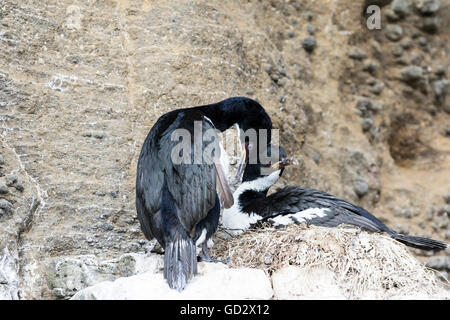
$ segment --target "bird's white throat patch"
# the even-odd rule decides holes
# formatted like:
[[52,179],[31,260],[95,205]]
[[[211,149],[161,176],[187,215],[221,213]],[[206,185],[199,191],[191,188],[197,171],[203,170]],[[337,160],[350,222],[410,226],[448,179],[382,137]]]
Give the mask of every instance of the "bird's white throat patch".
[[275,171],[269,175],[261,177],[252,181],[243,182],[236,190],[233,195],[235,199],[236,200],[239,196],[239,195],[248,190],[261,191],[265,190],[269,188],[276,183],[276,182],[280,177],[281,170],[277,170]]
[[222,216],[222,227],[226,229],[230,234],[237,235],[248,229],[251,225],[262,219],[263,217],[257,214],[243,212],[238,200],[240,195],[244,192],[249,190],[258,191],[258,192],[266,190],[276,183],[276,182],[280,177],[281,170],[277,170],[269,175],[261,177],[255,180],[242,183],[233,194],[234,204],[230,209],[224,209]]

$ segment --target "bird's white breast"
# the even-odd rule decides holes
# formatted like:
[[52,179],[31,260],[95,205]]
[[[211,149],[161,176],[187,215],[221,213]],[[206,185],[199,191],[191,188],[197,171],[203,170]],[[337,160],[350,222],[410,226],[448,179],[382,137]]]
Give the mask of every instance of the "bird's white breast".
[[242,183],[233,194],[234,200],[234,205],[228,209],[224,209],[222,216],[222,227],[226,229],[230,234],[237,235],[248,229],[253,224],[264,218],[262,216],[255,213],[251,213],[243,212],[241,207],[239,204],[239,196],[244,192],[248,190],[259,191],[265,190],[272,186],[280,177],[280,169],[271,174],[252,181]]
[[262,219],[262,216],[258,215],[254,213],[249,214],[245,212],[242,212],[240,207],[236,202],[232,207],[228,209],[224,209],[222,217],[222,227],[226,229],[227,232],[233,235],[238,235],[249,228],[253,224],[257,222]]

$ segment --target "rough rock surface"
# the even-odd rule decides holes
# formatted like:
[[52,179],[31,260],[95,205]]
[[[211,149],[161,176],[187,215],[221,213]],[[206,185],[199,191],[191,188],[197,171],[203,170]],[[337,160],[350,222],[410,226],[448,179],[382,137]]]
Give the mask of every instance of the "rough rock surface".
[[297,299],[345,299],[345,296],[341,292],[335,277],[334,273],[325,268],[314,268],[308,269],[295,266],[286,266],[275,272],[272,276],[272,282],[276,299],[290,300]]
[[[162,264],[162,254],[127,254],[109,261],[97,262],[93,256],[84,256],[77,259],[63,259],[58,261],[59,268],[53,268],[58,291],[67,293],[60,298],[83,299],[282,299],[418,299],[450,299],[450,286],[440,283],[436,274],[412,257],[403,245],[385,236],[370,234],[355,229],[343,228],[331,229],[318,227],[304,228],[299,225],[280,230],[250,231],[231,240],[215,239],[219,242],[213,250],[228,248],[220,254],[231,257],[229,265],[218,263],[199,263],[199,272],[181,293],[169,288],[163,277]],[[442,269],[443,262],[429,260],[429,265]],[[75,287],[81,289],[73,295]],[[105,276],[112,277],[104,282]],[[57,271],[63,269],[69,272]]]
[[273,297],[273,292],[270,280],[262,270],[247,268],[229,268],[225,265],[221,263],[199,263],[199,273],[181,293],[177,291],[169,288],[161,272],[148,272],[125,278],[120,278],[112,282],[102,282],[96,285],[80,291],[71,298],[74,300],[93,300],[118,299],[123,300],[132,299],[136,300],[143,299],[179,299],[192,300],[261,299],[269,299]]
[[94,255],[88,255],[77,257],[63,257],[54,259],[50,265],[46,273],[47,283],[52,290],[52,294],[58,298],[69,298],[79,291],[85,288],[96,284],[103,281],[114,280],[119,277],[126,277],[150,271],[157,272],[161,271],[163,266],[163,260],[161,255],[145,255],[132,253],[123,255],[118,258],[105,261],[99,261]]
[[[401,36],[393,42],[385,37],[386,14],[393,11],[392,4],[383,1],[381,30],[370,30],[365,27],[363,1],[339,0],[322,5],[304,1],[175,1],[145,0],[71,1],[3,0],[0,4],[0,200],[0,297],[10,299],[58,298],[72,291],[56,290],[46,276],[55,260],[93,255],[103,261],[129,253],[146,253],[154,244],[145,240],[139,228],[134,205],[134,186],[137,158],[146,134],[160,115],[175,108],[211,103],[232,96],[243,95],[258,99],[273,118],[274,126],[280,129],[281,142],[290,154],[301,160],[300,168],[288,170],[281,182],[319,188],[365,207],[391,226],[409,226],[409,233],[449,240],[448,215],[428,208],[441,208],[450,192],[450,120],[448,91],[450,26],[449,1],[414,1],[407,15],[389,23],[402,28]],[[424,72],[418,81],[403,81],[401,69],[418,65]],[[302,42],[312,31],[317,45],[311,53],[303,49]],[[357,108],[357,100],[369,98],[371,107],[362,111]],[[394,211],[416,210],[418,215],[394,216]],[[369,188],[356,188],[353,182],[363,180]],[[425,261],[424,252],[412,250]],[[362,129],[360,119],[367,119]]]

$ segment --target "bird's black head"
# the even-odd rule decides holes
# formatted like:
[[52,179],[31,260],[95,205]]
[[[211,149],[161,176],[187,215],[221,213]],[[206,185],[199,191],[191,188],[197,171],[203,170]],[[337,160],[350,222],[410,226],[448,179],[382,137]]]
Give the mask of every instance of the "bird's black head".
[[271,140],[271,136],[272,122],[269,116],[263,107],[257,102],[253,100],[247,100],[245,103],[245,116],[242,120],[238,125],[243,132],[247,132],[248,130],[255,129],[258,134],[259,139],[260,130],[267,130],[267,140],[265,143],[267,146]]
[[246,143],[253,145],[257,149],[266,150],[271,141],[272,131],[272,122],[269,116],[265,110],[257,101],[244,97],[234,97],[222,101],[218,103],[219,107],[216,116],[220,118],[216,126],[221,132],[234,124],[238,125],[239,133],[239,138],[241,145],[241,157],[235,179],[232,183],[236,185],[241,181],[245,168],[245,164],[244,160],[246,156],[246,151],[245,147]]
[[[215,105],[219,106],[217,115],[221,117],[218,120],[216,126],[222,132],[234,124],[237,124],[241,130],[246,131],[250,129],[256,129],[254,130],[265,129],[269,131],[272,129],[272,123],[270,117],[262,106],[255,100],[245,97],[232,97],[219,102]],[[270,131],[269,134],[269,141],[270,143]]]

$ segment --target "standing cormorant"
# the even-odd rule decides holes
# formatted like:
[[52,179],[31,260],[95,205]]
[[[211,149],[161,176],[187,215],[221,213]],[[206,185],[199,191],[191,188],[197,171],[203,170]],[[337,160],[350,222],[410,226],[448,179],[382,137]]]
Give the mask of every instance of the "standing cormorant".
[[[208,261],[215,261],[208,256],[207,241],[216,231],[219,219],[221,206],[230,207],[233,203],[233,198],[226,179],[226,170],[220,161],[220,156],[215,151],[210,154],[197,150],[207,150],[208,142],[195,136],[196,126],[201,128],[202,135],[210,129],[225,130],[236,124],[244,132],[249,129],[267,129],[269,143],[272,126],[270,118],[261,105],[252,99],[241,97],[234,97],[214,104],[174,110],[161,116],[154,125],[147,136],[142,147],[137,166],[136,189],[136,201],[137,215],[143,232],[147,239],[156,238],[164,249],[164,275],[170,287],[180,291],[184,289],[190,278],[197,273],[197,262],[196,245],[202,245],[201,259]],[[180,141],[174,138],[174,133],[189,133],[188,149],[194,149],[192,153],[177,149]],[[173,150],[180,151],[174,155],[187,160],[180,163],[173,161]],[[213,130],[211,140],[218,142],[218,137]],[[199,153],[202,159],[194,159]],[[243,173],[245,165],[239,165]]]
[[[366,210],[325,192],[309,188],[290,186],[280,188],[275,192],[267,196],[268,190],[281,176],[285,167],[295,162],[295,159],[288,159],[283,148],[279,146],[280,161],[275,163],[247,165],[243,178],[243,182],[234,193],[234,203],[232,207],[224,210],[222,218],[222,226],[231,233],[238,234],[247,229],[253,228],[265,222],[277,227],[284,226],[294,223],[306,223],[310,225],[329,227],[335,227],[341,224],[352,225],[371,232],[385,232],[394,239],[409,246],[425,250],[433,250],[437,251],[446,249],[446,243],[426,238],[399,234],[388,227]],[[271,169],[271,173],[267,175],[261,174],[261,169],[265,167]]]

